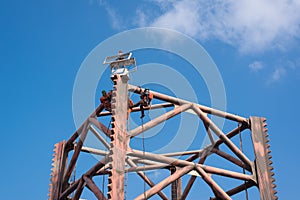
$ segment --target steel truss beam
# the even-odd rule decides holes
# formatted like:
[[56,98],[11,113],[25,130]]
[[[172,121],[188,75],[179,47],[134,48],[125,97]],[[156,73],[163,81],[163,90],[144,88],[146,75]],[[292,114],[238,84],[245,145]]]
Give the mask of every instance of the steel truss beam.
[[[265,118],[254,117],[245,118],[198,104],[153,91],[154,98],[165,102],[160,104],[152,105],[151,109],[168,108],[173,108],[166,113],[132,130],[127,130],[128,91],[140,94],[143,89],[139,87],[127,84],[128,76],[113,76],[114,86],[112,105],[112,112],[103,111],[103,105],[99,105],[96,109],[75,132],[68,141],[56,144],[54,157],[49,200],[65,200],[71,198],[71,193],[73,193],[72,199],[76,200],[80,198],[84,189],[87,188],[94,194],[97,199],[124,199],[124,173],[136,173],[151,188],[137,195],[136,199],[146,199],[156,195],[162,199],[169,199],[163,191],[165,187],[172,185],[172,191],[177,193],[171,199],[187,199],[195,180],[199,178],[208,185],[215,196],[211,199],[231,199],[234,195],[254,186],[258,188],[262,200],[277,199],[272,176],[269,146],[265,126]],[[203,148],[181,152],[172,152],[164,154],[155,154],[150,152],[133,149],[129,147],[130,140],[138,135],[179,114],[192,109],[202,122],[211,141],[211,145]],[[101,160],[88,170],[80,175],[78,179],[70,183],[70,177],[82,152],[103,156]],[[232,138],[247,129],[251,131],[255,156],[255,160],[251,160],[232,142]],[[206,115],[214,115],[242,124],[226,134]],[[229,162],[233,163],[237,170],[233,171],[206,165],[204,163],[211,155],[215,155]],[[171,170],[171,174],[157,184],[143,172],[150,170],[160,170],[158,169]],[[233,188],[225,189],[215,181],[211,175],[241,180],[241,184]],[[84,141],[90,131],[103,145],[107,150],[103,150],[84,146]],[[96,176],[103,176],[108,174],[108,195],[101,190],[98,183],[92,179]],[[173,184],[185,175],[190,177],[182,193],[180,189],[176,190],[177,184]],[[110,129],[101,123],[96,117],[112,116],[112,128]],[[233,155],[219,149],[220,145],[226,145]],[[239,173],[243,169],[247,170],[247,174]],[[132,112],[137,112],[140,108],[134,108]],[[213,134],[217,136],[217,140],[213,140]],[[187,156],[184,160],[179,156]],[[106,142],[108,137],[111,143]],[[69,162],[67,157],[71,158]]]

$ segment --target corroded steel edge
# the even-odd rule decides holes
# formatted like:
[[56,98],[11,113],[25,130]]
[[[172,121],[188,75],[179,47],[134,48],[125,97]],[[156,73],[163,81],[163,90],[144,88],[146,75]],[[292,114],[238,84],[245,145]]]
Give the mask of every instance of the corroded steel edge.
[[254,148],[256,159],[255,161],[258,185],[260,193],[261,200],[277,200],[278,198],[276,195],[277,191],[275,189],[276,185],[274,183],[275,181],[272,163],[271,158],[272,158],[271,153],[269,141],[270,141],[268,137],[270,135],[267,133],[268,129],[266,128],[267,124],[265,118],[254,117],[250,117],[251,123],[252,136]]
[[[116,83],[117,76],[114,76],[110,79],[112,79],[114,85],[113,88],[111,103],[112,103],[111,110],[112,108],[111,124],[111,128],[112,126],[110,138],[111,139],[110,146],[111,146],[109,158],[111,162],[112,161],[113,153],[112,149],[115,144],[115,123],[114,125],[116,111],[115,110],[115,103],[116,99],[115,98],[117,93],[116,91],[116,87],[117,81]],[[112,199],[112,194],[113,190],[112,186],[113,182],[112,177],[112,170],[111,170],[108,177],[108,189],[107,196],[108,194],[108,199]],[[113,168],[113,166],[110,167]]]
[[63,171],[64,170],[62,164],[64,156],[64,149],[66,142],[67,141],[63,141],[58,143],[57,143],[53,146],[55,146],[54,151],[52,162],[51,176],[50,181],[49,196],[48,200],[57,200],[59,197],[61,183],[62,179]]
[[126,139],[126,122],[128,105],[127,98],[128,100],[127,93],[128,92],[127,85],[128,77],[115,75],[112,78],[114,84],[113,89],[111,103],[112,112],[111,125],[112,128],[110,138],[111,138],[110,159],[111,164],[110,167],[111,169],[108,178],[108,194],[107,192],[108,199],[124,199],[124,168],[126,152],[127,148]]

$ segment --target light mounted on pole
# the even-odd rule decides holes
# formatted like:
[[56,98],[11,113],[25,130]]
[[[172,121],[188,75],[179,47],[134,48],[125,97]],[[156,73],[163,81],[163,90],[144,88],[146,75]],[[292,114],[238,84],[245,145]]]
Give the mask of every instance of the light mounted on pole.
[[124,75],[128,75],[128,73],[131,73],[137,70],[137,68],[135,58],[132,58],[132,52],[124,53],[120,50],[118,54],[119,55],[110,56],[106,57],[103,63],[105,65],[109,64],[111,71],[111,76],[117,74],[121,76]]

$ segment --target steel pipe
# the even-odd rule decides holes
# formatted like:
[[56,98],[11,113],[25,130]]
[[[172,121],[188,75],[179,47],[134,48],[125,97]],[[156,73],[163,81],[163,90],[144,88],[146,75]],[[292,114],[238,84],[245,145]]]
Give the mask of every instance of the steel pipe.
[[158,192],[165,188],[166,187],[174,181],[186,174],[193,170],[194,166],[185,166],[184,168],[180,169],[179,169],[173,174],[168,177],[147,191],[143,194],[142,194],[136,198],[135,199],[135,200],[139,200],[148,199]]
[[83,178],[83,179],[87,185],[88,187],[93,193],[97,198],[99,200],[107,200],[107,199],[101,191],[97,186],[92,179],[84,175]]
[[[246,182],[245,184],[242,184],[230,190],[226,191],[226,193],[230,196],[234,195],[253,186],[256,184],[254,182],[248,181],[250,182]],[[210,198],[210,200],[216,200],[220,199],[216,197],[214,198]]]
[[[193,184],[197,177],[195,176],[191,176],[184,190],[180,199],[183,200],[185,200],[189,192],[193,185]],[[206,156],[202,158],[201,158],[198,163],[199,164],[203,164],[205,161],[207,157]]]
[[100,130],[108,137],[110,137],[111,133],[111,130],[109,129],[95,118],[90,118],[90,122],[94,125]]
[[184,104],[184,105],[177,107],[174,109],[152,120],[142,126],[140,126],[136,128],[133,130],[129,131],[128,135],[132,138],[149,129],[177,115],[185,111],[191,107],[191,104]]
[[125,172],[133,172],[148,171],[153,170],[166,168],[170,166],[171,165],[165,164],[158,164],[156,165],[151,165],[139,166],[131,167],[125,170]]
[[81,178],[78,185],[77,186],[76,191],[72,199],[73,200],[79,200],[79,199],[84,187],[84,182],[82,178]]
[[205,170],[206,172],[223,176],[242,180],[253,181],[253,176],[252,176],[231,171],[213,167],[186,161],[187,160],[182,160],[163,156],[154,154],[147,152],[143,152],[136,150],[131,150],[131,152],[127,154],[129,155],[151,160],[158,162],[169,164],[171,164],[178,167],[183,167],[191,165],[194,166],[195,164]]
[[97,138],[98,139],[99,139],[102,144],[108,149],[110,148],[110,146],[106,141],[98,132],[93,126],[91,126],[89,127],[91,131]]
[[244,163],[250,167],[251,167],[252,163],[241,150],[237,147],[235,145],[229,138],[227,138],[225,134],[209,119],[201,109],[196,106],[193,105],[192,107],[193,109],[199,116],[202,120],[209,124],[209,126],[218,137],[223,140],[226,145],[230,148],[235,155],[241,159]]
[[66,186],[69,179],[71,175],[76,163],[82,147],[85,139],[87,135],[88,131],[89,122],[87,119],[86,122],[84,124],[83,129],[81,134],[82,136],[79,140],[73,154],[68,167],[66,172],[65,175],[63,182],[63,186]]
[[210,151],[220,156],[236,165],[242,168],[245,168],[247,171],[252,172],[252,168],[250,166],[244,165],[244,163],[238,159],[232,156],[231,155],[224,152],[216,148],[214,148]]
[[210,186],[216,195],[218,197],[225,200],[229,200],[231,199],[225,192],[211,177],[211,176],[208,175],[201,167],[197,166],[195,166],[195,169],[206,183]]
[[[155,185],[144,173],[140,171],[136,171],[139,176],[151,187],[154,187]],[[137,165],[129,158],[127,158],[126,161],[130,166],[137,168]],[[159,191],[158,194],[162,199],[167,200],[168,200],[167,196],[161,191]]]
[[[174,104],[170,103],[163,103],[161,104],[156,104],[149,106],[144,107],[143,109],[146,110],[151,110],[163,108],[174,107]],[[103,112],[100,114],[100,118],[102,116],[107,116],[111,115],[111,112],[105,111],[107,112]],[[139,112],[141,109],[139,107],[136,107],[132,108],[131,112]]]
[[[221,117],[231,120],[236,121],[242,123],[248,123],[247,119],[243,117],[215,109],[203,105],[197,104],[196,104],[203,112]],[[160,93],[159,92],[151,91],[152,95],[153,93],[154,98],[172,103],[176,105],[188,104],[192,103],[191,102],[177,98]],[[135,93],[140,94],[143,89],[139,87],[133,85],[129,85],[129,91],[131,91]]]
[[64,199],[76,189],[80,181],[80,179],[77,180],[72,184],[64,191],[60,194],[59,199],[62,200]]
[[97,149],[89,147],[82,147],[81,150],[83,152],[89,153],[97,155],[105,156],[109,154],[109,152],[107,151]]

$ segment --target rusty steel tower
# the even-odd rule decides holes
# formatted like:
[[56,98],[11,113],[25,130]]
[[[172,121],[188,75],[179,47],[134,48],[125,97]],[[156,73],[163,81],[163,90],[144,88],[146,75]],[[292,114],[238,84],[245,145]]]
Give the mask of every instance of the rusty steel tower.
[[[204,183],[211,192],[212,196],[198,196],[202,199],[234,199],[234,195],[246,191],[251,187],[257,188],[257,193],[261,200],[277,200],[275,188],[269,142],[265,118],[259,117],[252,117],[246,118],[232,114],[192,102],[170,96],[156,91],[152,91],[154,99],[161,101],[162,103],[151,105],[151,109],[169,108],[167,112],[131,130],[128,129],[127,122],[129,114],[128,110],[129,92],[140,94],[143,88],[128,84],[128,66],[135,66],[135,60],[130,53],[115,56],[107,57],[105,63],[110,65],[112,72],[111,78],[114,84],[111,102],[111,111],[104,111],[104,105],[100,104],[67,141],[61,141],[55,145],[51,177],[49,200],[64,200],[71,199],[76,200],[80,199],[84,190],[91,191],[97,199],[105,199],[121,200],[126,199],[125,175],[129,173],[138,175],[149,188],[142,191],[136,191],[135,199],[170,199],[174,200],[181,199],[188,199],[193,185],[195,189],[198,179]],[[186,111],[193,112],[204,127],[205,133],[210,138],[211,144],[197,149],[179,152],[171,152],[164,154],[157,154],[132,148],[129,141],[146,131]],[[80,159],[80,154],[93,154],[101,157],[93,166],[89,166],[86,171],[80,173],[77,179],[71,180],[72,173]],[[252,140],[253,158],[249,158],[233,140],[246,131],[251,135]],[[209,118],[213,115],[237,123],[237,127],[225,133]],[[206,161],[212,156],[219,157],[221,161],[228,162],[236,168],[233,170],[207,165]],[[107,150],[98,149],[84,146],[84,142],[88,134],[93,134]],[[170,174],[161,180],[154,182],[145,172],[151,170],[167,170]],[[235,186],[228,188],[216,180],[215,177],[221,177],[234,180]],[[107,177],[107,192],[106,194],[95,177]],[[101,120],[105,116],[111,116],[111,126],[105,126]],[[132,108],[132,112],[140,111],[140,108]],[[169,195],[165,194],[166,189],[170,190]],[[222,150],[222,146],[227,147],[227,151]],[[196,188],[201,191],[207,188]],[[181,180],[185,178],[185,183]]]

